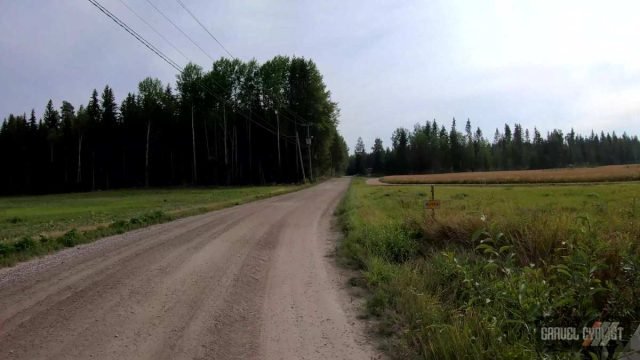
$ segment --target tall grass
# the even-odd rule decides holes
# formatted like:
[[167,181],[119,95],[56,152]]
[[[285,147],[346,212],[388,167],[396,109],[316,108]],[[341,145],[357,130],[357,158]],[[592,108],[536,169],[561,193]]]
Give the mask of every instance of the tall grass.
[[51,237],[42,235],[35,239],[31,237],[27,236],[15,241],[6,241],[0,242],[0,266],[9,266],[21,261],[29,259],[33,257],[54,252],[64,248],[68,248],[85,243],[90,242],[98,238],[117,234],[151,225],[169,221],[175,218],[161,211],[153,211],[130,219],[126,221],[121,220],[112,223],[106,226],[100,226],[90,230],[80,231],[76,229],[72,229],[61,235]]
[[356,179],[338,211],[346,234],[340,250],[341,255],[362,270],[363,283],[370,290],[367,311],[382,320],[381,332],[387,336],[394,357],[436,359],[517,359],[567,357],[580,357],[580,342],[550,342],[541,340],[539,330],[543,326],[581,327],[590,325],[597,319],[618,321],[631,333],[640,320],[640,261],[640,226],[633,196],[635,188],[625,185],[596,185],[587,187],[491,188],[438,188],[437,193],[444,201],[434,220],[425,214],[421,204],[427,193],[418,187],[371,187]]
[[307,185],[282,185],[278,186],[205,188],[132,189],[86,193],[63,194],[36,196],[20,196],[0,198],[0,267],[10,265],[36,256],[50,253],[66,247],[70,247],[102,237],[121,233],[134,229],[175,219],[244,203],[301,189]]

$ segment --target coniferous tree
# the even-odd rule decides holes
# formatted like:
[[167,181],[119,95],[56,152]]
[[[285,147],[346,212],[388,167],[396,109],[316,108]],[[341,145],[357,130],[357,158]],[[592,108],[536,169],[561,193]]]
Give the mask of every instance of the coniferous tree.
[[[0,125],[0,156],[6,176],[0,178],[0,188],[5,194],[73,191],[147,185],[222,184],[254,184],[300,181],[304,175],[339,174],[347,163],[347,145],[337,131],[338,111],[316,65],[308,59],[278,56],[262,64],[252,61],[220,59],[208,70],[189,63],[178,79],[175,94],[170,85],[146,78],[136,92],[128,94],[117,107],[112,88],[104,86],[101,96],[93,89],[88,104],[80,104],[76,111],[70,102],[64,101],[57,110],[52,101],[48,102],[40,122],[32,109],[30,116],[9,114]],[[553,129],[543,135],[535,127],[531,133],[519,124],[505,125],[503,135],[498,129],[493,139],[485,139],[480,128],[474,132],[468,119],[462,132],[458,132],[454,123],[449,129],[435,120],[413,126],[413,130],[397,129],[391,136],[391,148],[383,148],[382,139],[376,139],[369,155],[361,140],[349,161],[349,173],[385,172],[390,173],[528,169],[552,167],[635,163],[640,161],[640,143],[637,137],[624,133],[591,132],[589,136]]]
[[[408,171],[415,173],[486,170],[514,170],[548,168],[581,165],[602,165],[640,162],[640,143],[637,136],[632,137],[624,133],[620,136],[614,132],[606,134],[602,131],[598,137],[593,131],[589,137],[577,134],[572,129],[565,137],[560,129],[551,130],[544,139],[538,129],[533,128],[533,138],[529,130],[516,123],[512,128],[506,123],[503,134],[496,128],[492,143],[484,138],[482,130],[478,128],[472,133],[470,120],[466,121],[464,134],[456,132],[455,118],[448,133],[443,125],[439,129],[436,121],[427,121],[425,125],[416,124],[412,132],[402,129],[395,130],[392,135],[392,150],[386,153],[384,172],[389,174],[402,174]],[[379,154],[383,153],[381,139],[376,139],[369,158],[372,169],[378,168]],[[350,166],[349,173],[354,173],[354,166]],[[409,145],[403,146],[405,137]]]
[[59,136],[59,130],[60,116],[57,110],[54,109],[52,100],[49,100],[46,106],[45,111],[43,117],[43,121],[46,127],[47,135],[47,139],[49,144],[50,154],[50,163],[53,164],[54,162],[54,154],[55,146],[58,140]]
[[371,163],[372,173],[377,174],[383,173],[385,171],[384,164],[384,158],[385,152],[381,138],[376,138],[373,145],[371,155]]
[[403,128],[399,128],[394,131],[392,138],[392,155],[394,167],[393,168],[394,172],[400,174],[404,174],[408,172],[409,168],[409,139],[408,130]]

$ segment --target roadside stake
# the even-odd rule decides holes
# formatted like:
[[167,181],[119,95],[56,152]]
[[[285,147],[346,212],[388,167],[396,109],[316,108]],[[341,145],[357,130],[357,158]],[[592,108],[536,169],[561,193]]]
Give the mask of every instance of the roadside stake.
[[441,201],[435,199],[435,186],[431,184],[431,199],[426,201],[425,204],[425,209],[431,209],[432,214],[432,218],[435,219],[435,209],[439,209],[441,205]]

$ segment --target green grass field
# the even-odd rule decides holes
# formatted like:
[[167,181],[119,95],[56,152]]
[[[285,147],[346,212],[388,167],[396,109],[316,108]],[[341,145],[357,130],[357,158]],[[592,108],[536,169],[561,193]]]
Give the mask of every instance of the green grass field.
[[132,229],[181,217],[218,209],[296,190],[301,186],[278,186],[218,188],[135,189],[84,193],[0,198],[0,266],[10,264],[40,254],[92,240],[98,237],[119,233]]
[[637,184],[607,184],[552,186],[436,186],[436,199],[443,200],[434,220],[422,206],[431,193],[427,186],[367,186],[362,179],[356,179],[338,211],[346,236],[339,249],[343,258],[362,271],[362,278],[353,280],[371,290],[367,305],[369,314],[378,317],[391,354],[396,358],[479,359],[499,359],[575,357],[581,349],[581,341],[565,342],[541,341],[540,330],[542,326],[590,327],[594,320],[620,321],[629,337],[640,320],[640,202],[640,191]]

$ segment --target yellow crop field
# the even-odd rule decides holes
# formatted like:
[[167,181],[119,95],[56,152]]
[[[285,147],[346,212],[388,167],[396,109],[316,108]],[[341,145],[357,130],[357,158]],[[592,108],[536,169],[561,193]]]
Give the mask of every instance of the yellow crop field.
[[640,164],[633,165],[615,165],[585,168],[569,168],[534,170],[506,171],[474,172],[410,175],[401,175],[385,176],[380,180],[385,183],[400,184],[507,184],[532,183],[570,183],[593,182],[630,181],[640,181]]

